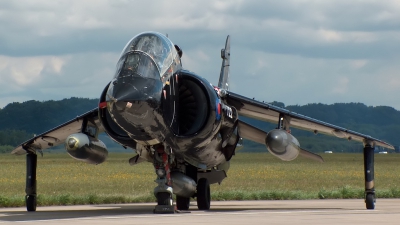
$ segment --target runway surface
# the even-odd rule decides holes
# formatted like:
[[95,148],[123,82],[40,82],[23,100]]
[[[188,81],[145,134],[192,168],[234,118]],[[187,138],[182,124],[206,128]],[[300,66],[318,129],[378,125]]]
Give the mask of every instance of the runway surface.
[[298,225],[305,224],[309,225],[316,224],[400,224],[400,199],[377,199],[376,210],[366,210],[363,200],[359,199],[354,200],[295,200],[265,201],[238,201],[212,202],[211,210],[207,211],[198,211],[195,202],[191,202],[190,211],[173,214],[153,214],[154,203],[138,204],[93,205],[83,206],[72,206],[38,207],[36,212],[26,212],[25,208],[0,208],[0,224],[121,224],[240,224],[294,224]]

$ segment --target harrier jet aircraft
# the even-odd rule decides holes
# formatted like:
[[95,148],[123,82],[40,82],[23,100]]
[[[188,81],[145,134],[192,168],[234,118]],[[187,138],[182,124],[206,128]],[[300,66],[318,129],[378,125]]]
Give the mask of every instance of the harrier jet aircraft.
[[[37,152],[64,143],[66,150],[73,158],[88,163],[99,164],[105,161],[108,154],[106,146],[98,139],[99,133],[104,132],[123,147],[130,148],[137,154],[128,161],[132,165],[143,162],[152,163],[157,177],[154,192],[157,202],[154,212],[159,213],[173,213],[175,209],[188,211],[190,199],[196,197],[198,209],[207,211],[210,207],[210,184],[220,183],[226,176],[230,161],[241,142],[242,138],[264,144],[270,153],[284,161],[292,161],[299,155],[323,162],[320,156],[302,149],[298,141],[290,132],[291,127],[297,128],[362,142],[364,147],[365,199],[367,209],[375,209],[374,170],[374,147],[378,146],[393,149],[392,145],[372,137],[330,124],[265,103],[254,100],[229,91],[230,37],[227,38],[225,48],[221,50],[222,64],[218,86],[213,86],[210,82],[190,71],[183,69],[181,62],[182,50],[165,36],[155,32],[145,32],[136,36],[127,43],[120,56],[112,79],[105,87],[100,96],[98,107],[61,125],[23,143],[13,150],[13,154],[26,154],[27,173],[26,178],[26,205],[28,211],[36,211],[36,182]],[[276,129],[264,131],[244,122],[239,116],[245,116],[276,123]],[[176,203],[171,199],[176,194]]]

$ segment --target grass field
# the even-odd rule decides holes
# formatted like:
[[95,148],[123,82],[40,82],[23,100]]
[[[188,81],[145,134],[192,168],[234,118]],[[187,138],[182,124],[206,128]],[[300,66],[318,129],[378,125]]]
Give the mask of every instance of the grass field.
[[[233,157],[227,179],[223,181],[221,185],[211,185],[212,200],[255,199],[299,199],[322,198],[363,198],[364,185],[363,164],[362,154],[324,154],[325,164],[299,158],[291,162],[283,162],[267,153],[240,153]],[[129,166],[128,160],[134,154],[120,153],[110,153],[108,160],[104,163],[99,165],[91,165],[79,162],[71,158],[66,154],[45,154],[44,157],[38,157],[37,184],[39,205],[95,204],[100,203],[147,202],[155,201],[153,194],[155,176],[154,169],[150,163],[144,163],[134,166]],[[25,186],[25,157],[0,154],[0,207],[24,206]],[[400,154],[377,154],[375,158],[375,178],[377,197],[400,197]]]

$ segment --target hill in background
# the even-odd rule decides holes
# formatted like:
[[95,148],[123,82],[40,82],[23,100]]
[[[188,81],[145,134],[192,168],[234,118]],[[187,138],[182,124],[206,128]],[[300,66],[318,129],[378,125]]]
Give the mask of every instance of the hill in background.
[[[92,109],[97,107],[98,99],[76,98],[71,98],[58,101],[47,101],[41,102],[33,100],[21,103],[11,103],[2,109],[0,109],[0,151],[7,152],[24,141],[30,138],[35,134],[40,134]],[[400,112],[391,107],[383,106],[367,106],[361,103],[336,103],[331,105],[319,104],[314,104],[287,106],[280,102],[273,102],[273,104],[301,114],[346,128],[384,140],[396,146],[400,145],[400,139],[397,137],[400,132]],[[330,151],[337,152],[362,152],[362,144],[357,142],[344,140],[324,135],[315,135],[311,132],[296,129],[292,129],[292,133],[299,141],[303,148],[316,152]],[[266,131],[276,128],[277,125],[248,118],[241,118],[244,120]],[[245,146],[244,151],[266,151],[265,146],[249,141],[244,141]],[[115,143],[104,134],[100,137],[112,151],[126,151],[122,147]]]

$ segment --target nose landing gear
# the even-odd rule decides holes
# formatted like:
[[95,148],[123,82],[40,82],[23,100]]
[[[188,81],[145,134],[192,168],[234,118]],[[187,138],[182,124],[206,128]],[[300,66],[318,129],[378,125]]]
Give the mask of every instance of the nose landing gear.
[[154,210],[154,213],[162,214],[169,213],[175,213],[175,206],[173,205],[173,201],[172,196],[173,192],[171,180],[170,168],[171,158],[165,150],[164,146],[158,146],[155,153],[154,161],[154,165],[156,172],[158,178],[154,181],[159,184],[154,190],[154,194],[157,199],[157,205]]

